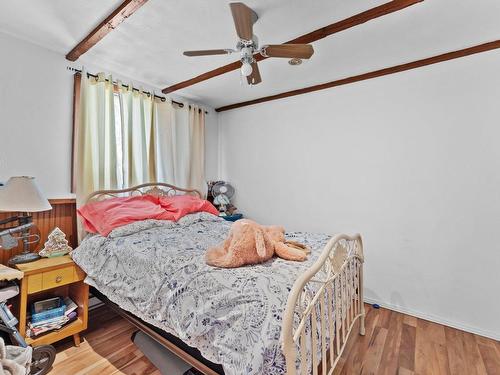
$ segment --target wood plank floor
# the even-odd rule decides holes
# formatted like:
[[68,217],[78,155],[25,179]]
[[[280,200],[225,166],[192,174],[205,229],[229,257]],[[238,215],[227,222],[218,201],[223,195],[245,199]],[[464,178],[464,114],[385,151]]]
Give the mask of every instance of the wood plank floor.
[[[354,333],[345,352],[335,371],[335,375],[369,374],[401,375],[500,375],[500,342],[492,340],[385,309],[374,309],[366,304],[366,334],[364,338]],[[66,340],[55,345],[58,352],[55,363],[50,375],[116,375],[120,374],[133,375],[161,375],[131,341],[130,336],[135,329],[127,322],[104,307],[90,312],[88,331],[83,335],[84,341],[79,348],[72,347],[72,340]]]
[[364,337],[358,335],[350,340],[342,358],[339,362],[334,374],[339,375],[363,374],[404,375],[500,375],[500,342],[410,316],[385,309],[375,309],[366,304],[366,333]]
[[82,344],[78,347],[74,347],[71,337],[54,345],[58,353],[52,369],[48,375],[116,375],[120,374],[135,375],[162,375],[131,341],[131,335],[137,329],[125,320],[117,315],[106,307],[102,307],[89,311],[89,329],[82,336]]

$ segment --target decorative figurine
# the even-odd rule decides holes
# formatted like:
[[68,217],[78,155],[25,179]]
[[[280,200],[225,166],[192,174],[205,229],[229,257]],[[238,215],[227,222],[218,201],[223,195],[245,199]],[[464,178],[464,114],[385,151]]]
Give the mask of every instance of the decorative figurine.
[[70,252],[72,249],[68,244],[65,233],[57,227],[49,234],[47,241],[45,242],[43,250],[41,250],[39,254],[44,257],[55,257],[64,255]]

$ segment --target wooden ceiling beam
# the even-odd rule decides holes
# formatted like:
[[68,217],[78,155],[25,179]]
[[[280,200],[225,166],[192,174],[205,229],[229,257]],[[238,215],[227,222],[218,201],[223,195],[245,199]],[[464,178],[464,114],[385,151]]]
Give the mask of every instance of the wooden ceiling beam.
[[[351,28],[369,21],[400,10],[425,0],[394,0],[360,13],[335,23],[329,25],[291,40],[283,44],[307,43],[311,43],[347,29]],[[168,87],[161,91],[165,94],[170,93],[193,85],[226,73],[238,69],[242,66],[240,61],[236,61],[226,65],[207,72],[190,79]],[[259,54],[254,54],[255,61],[261,61],[267,58]]]
[[126,0],[117,8],[104,20],[95,28],[79,43],[66,55],[66,59],[72,61],[76,61],[81,55],[85,53],[119,25],[126,19],[136,12],[140,8],[149,0]]
[[221,107],[216,109],[217,113],[247,106],[289,97],[349,84],[366,80],[383,76],[397,73],[422,67],[459,58],[500,48],[500,40],[494,41],[455,51],[407,63],[386,68],[354,76],[325,83],[307,87],[282,93]]

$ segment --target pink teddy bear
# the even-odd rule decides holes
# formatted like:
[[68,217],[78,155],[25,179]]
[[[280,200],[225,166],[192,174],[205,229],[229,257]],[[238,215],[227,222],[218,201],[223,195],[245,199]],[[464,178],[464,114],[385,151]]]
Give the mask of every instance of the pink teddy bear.
[[228,238],[219,246],[208,249],[205,258],[207,264],[218,267],[229,268],[233,268],[246,265],[262,263],[272,258],[274,254],[283,259],[294,261],[304,261],[307,257],[308,250],[305,246],[291,242],[287,242],[295,246],[288,246],[285,242],[285,229],[280,226],[262,226],[251,220],[244,219],[235,222],[232,226]]

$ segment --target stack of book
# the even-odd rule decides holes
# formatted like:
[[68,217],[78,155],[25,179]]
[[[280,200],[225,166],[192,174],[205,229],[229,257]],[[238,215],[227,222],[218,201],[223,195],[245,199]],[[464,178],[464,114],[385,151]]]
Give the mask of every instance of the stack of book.
[[28,328],[26,333],[27,337],[33,338],[38,336],[46,332],[59,329],[65,325],[77,319],[77,305],[68,297],[64,297],[63,301],[65,307],[64,309],[64,313],[58,316],[52,317],[50,316],[46,319],[41,320],[31,321],[31,315],[28,319]]

